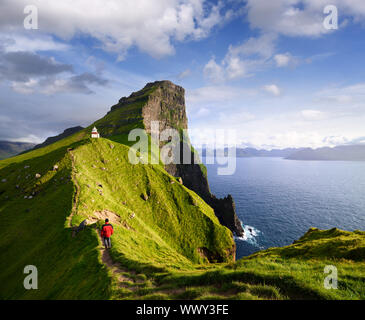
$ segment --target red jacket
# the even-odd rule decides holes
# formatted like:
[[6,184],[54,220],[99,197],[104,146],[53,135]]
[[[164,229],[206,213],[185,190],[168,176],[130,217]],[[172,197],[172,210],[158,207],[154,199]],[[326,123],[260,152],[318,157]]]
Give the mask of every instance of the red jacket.
[[109,224],[105,224],[102,226],[101,233],[101,237],[104,237],[109,238],[113,233],[113,227],[112,225],[108,223]]

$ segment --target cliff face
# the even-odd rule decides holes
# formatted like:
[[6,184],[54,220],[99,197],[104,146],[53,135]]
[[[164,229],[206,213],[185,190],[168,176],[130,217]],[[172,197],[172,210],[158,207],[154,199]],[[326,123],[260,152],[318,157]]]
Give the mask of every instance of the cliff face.
[[[157,81],[152,83],[148,83],[141,91],[133,93],[130,97],[120,99],[119,104],[113,107],[112,111],[118,108],[121,108],[137,101],[141,101],[143,105],[141,111],[143,120],[143,124],[149,134],[153,133],[151,126],[151,121],[159,121],[159,133],[168,128],[174,128],[180,130],[188,130],[188,122],[186,114],[185,101],[185,90],[169,81]],[[191,146],[188,137],[180,140],[180,150],[185,150],[186,154],[190,154],[191,160],[191,164],[169,164],[165,166],[166,171],[176,177],[181,177],[184,185],[188,188],[194,191],[200,196],[214,209],[215,213],[222,225],[227,226],[236,236],[243,236],[244,231],[238,218],[235,211],[235,205],[233,199],[230,195],[223,199],[219,199],[211,194],[207,178],[204,172],[204,166],[199,164]],[[159,143],[160,149],[165,143]]]
[[151,134],[151,121],[159,121],[159,126],[160,132],[166,129],[171,128],[180,129],[180,130],[188,128],[188,122],[185,107],[185,90],[181,87],[174,84],[168,81],[161,81],[147,84],[143,90],[155,89],[149,94],[147,103],[143,106],[142,112],[143,122],[147,132]]

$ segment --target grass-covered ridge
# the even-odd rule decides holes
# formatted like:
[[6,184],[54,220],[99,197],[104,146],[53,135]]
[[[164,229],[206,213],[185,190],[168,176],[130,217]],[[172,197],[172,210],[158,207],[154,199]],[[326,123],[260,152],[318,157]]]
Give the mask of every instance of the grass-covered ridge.
[[[99,211],[106,210],[117,213],[120,217],[123,223],[128,224],[129,228],[117,224],[116,229],[122,231],[117,234],[114,248],[112,253],[118,261],[118,239],[124,251],[123,260],[132,263],[136,261],[153,264],[154,259],[157,259],[155,265],[159,264],[163,267],[170,265],[181,269],[181,261],[189,265],[188,261],[195,263],[204,262],[196,248],[206,248],[213,253],[227,261],[231,259],[228,251],[232,248],[233,244],[229,230],[220,225],[211,208],[207,205],[194,193],[183,186],[173,177],[167,174],[161,165],[133,165],[129,163],[128,156],[129,147],[104,139],[90,141],[74,151],[76,166],[77,178],[81,187],[78,213],[73,219],[77,223]],[[133,213],[134,217],[130,218]]]
[[[165,172],[162,165],[131,165],[127,159],[129,147],[125,136],[115,136],[110,139],[91,140],[84,133],[41,149],[0,162],[0,180],[7,179],[0,186],[0,233],[0,279],[1,285],[0,298],[8,299],[190,299],[365,299],[365,264],[364,259],[365,231],[348,232],[335,229],[324,231],[312,229],[292,245],[281,248],[272,248],[252,255],[236,262],[230,261],[229,252],[233,244],[230,231],[219,224],[211,208],[199,197]],[[118,272],[113,272],[104,262],[97,230],[102,222],[101,218],[105,212],[116,218],[111,259],[121,267]],[[23,288],[23,267],[29,264],[37,265],[39,273],[39,290],[28,291]],[[338,290],[328,290],[323,287],[325,265],[335,265],[338,269]],[[197,248],[206,248],[216,257],[225,257],[225,263],[208,262]],[[73,238],[69,217],[73,226],[77,225],[86,218],[90,221],[90,225]],[[76,211],[72,210],[78,186],[78,197]],[[55,163],[59,170],[52,170]],[[42,177],[36,178],[38,172]]]
[[[66,226],[65,222],[71,211],[74,185],[71,179],[72,167],[69,155],[65,147],[52,150],[54,146],[46,150],[37,150],[28,154],[13,158],[13,163],[9,165],[7,160],[1,162],[0,176],[7,181],[0,184],[0,214],[1,218],[0,229],[1,236],[0,243],[0,298],[5,299],[53,299],[66,298],[95,299],[105,297],[109,290],[108,286],[111,280],[107,276],[107,270],[100,262],[97,249],[98,242],[91,230],[87,230],[76,239],[72,239],[70,235],[71,230]],[[26,265],[37,265],[39,276],[39,290],[28,291],[24,289],[23,284],[24,275],[23,270]],[[58,165],[58,171],[52,170],[54,164]],[[87,274],[83,281],[80,277],[82,273]],[[41,178],[36,178],[36,174],[41,174]]]
[[[2,181],[0,187],[0,214],[2,218],[0,229],[2,236],[0,240],[1,266],[0,280],[2,284],[0,292],[0,298],[110,298],[117,292],[108,285],[114,283],[101,259],[98,233],[95,228],[101,223],[94,223],[73,238],[71,228],[87,218],[96,222],[101,219],[95,212],[113,212],[118,218],[115,227],[116,231],[113,241],[112,258],[127,268],[150,275],[154,271],[167,272],[171,269],[188,270],[207,263],[207,258],[199,253],[200,248],[207,250],[218,260],[231,261],[234,243],[229,230],[220,225],[211,208],[193,192],[187,189],[165,171],[161,165],[131,165],[127,159],[129,147],[112,140],[102,139],[92,140],[80,134],[50,146],[1,162],[0,176]],[[35,265],[39,268],[40,290],[26,291],[23,287],[23,268],[29,264]],[[76,211],[72,210],[76,192],[76,185],[80,188]],[[59,169],[52,169],[56,164]]]

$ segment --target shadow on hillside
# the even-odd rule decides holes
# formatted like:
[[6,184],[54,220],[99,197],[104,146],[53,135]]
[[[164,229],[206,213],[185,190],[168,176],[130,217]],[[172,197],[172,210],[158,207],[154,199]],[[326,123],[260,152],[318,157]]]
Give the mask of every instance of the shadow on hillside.
[[[0,178],[6,178],[6,182],[0,184],[1,200],[0,210],[3,222],[0,226],[0,271],[0,296],[6,299],[109,299],[112,295],[112,280],[106,268],[100,261],[97,234],[91,229],[87,228],[73,239],[71,228],[65,228],[66,219],[71,214],[74,192],[74,186],[71,180],[71,166],[63,165],[48,178],[43,179],[36,179],[34,174],[39,173],[43,176],[65,157],[68,148],[75,148],[88,140],[64,147],[34,158],[10,164],[0,170]],[[30,264],[36,266],[38,271],[38,290],[26,290],[22,284],[25,276],[23,272],[24,267]],[[22,179],[17,179],[20,174]],[[29,175],[28,179],[24,178]]]
[[211,285],[220,287],[223,285],[227,285],[233,281],[237,281],[253,285],[267,285],[274,286],[280,289],[280,292],[291,299],[298,300],[321,300],[325,298],[309,288],[305,288],[302,284],[297,284],[292,276],[280,276],[280,277],[268,275],[262,276],[248,272],[237,270],[232,271],[222,270],[218,270],[216,271],[209,271],[203,274],[189,275],[172,275],[162,276],[158,279],[158,283],[162,285],[169,284],[169,283],[180,286],[207,286]]

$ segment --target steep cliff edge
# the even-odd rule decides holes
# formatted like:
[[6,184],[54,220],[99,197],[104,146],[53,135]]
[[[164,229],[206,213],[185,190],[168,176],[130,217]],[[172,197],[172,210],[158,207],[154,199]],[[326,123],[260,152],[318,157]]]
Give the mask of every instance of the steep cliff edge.
[[[188,120],[186,115],[185,100],[185,90],[180,86],[176,85],[169,81],[157,81],[152,83],[148,83],[142,90],[133,93],[128,97],[124,97],[119,100],[119,103],[111,108],[111,113],[118,110],[121,114],[125,115],[129,112],[129,118],[124,120],[119,120],[112,129],[109,124],[108,131],[109,136],[121,132],[121,127],[125,127],[129,129],[133,127],[144,127],[149,135],[153,133],[152,121],[159,121],[159,133],[169,128],[174,128],[181,132],[188,129]],[[233,199],[230,195],[220,200],[211,194],[204,165],[200,164],[197,155],[190,144],[189,138],[180,136],[180,150],[184,150],[186,154],[190,154],[191,164],[169,164],[165,166],[167,172],[176,177],[182,178],[183,184],[188,188],[194,191],[200,196],[214,209],[215,213],[222,225],[227,226],[236,236],[243,236],[244,231],[238,218],[235,211],[235,205]],[[159,143],[160,149],[165,143]],[[102,127],[102,122],[97,125]]]

